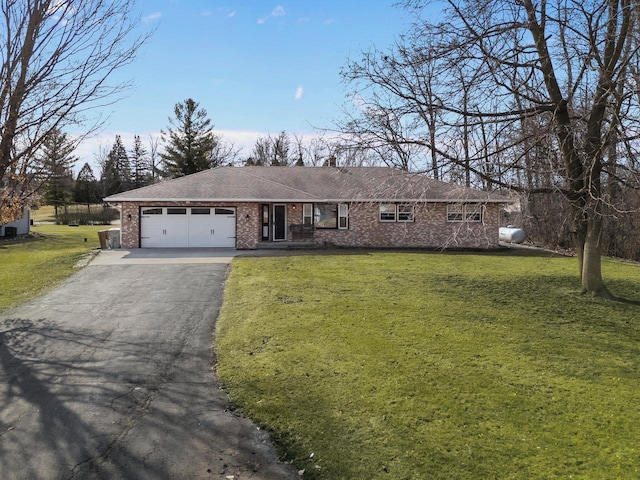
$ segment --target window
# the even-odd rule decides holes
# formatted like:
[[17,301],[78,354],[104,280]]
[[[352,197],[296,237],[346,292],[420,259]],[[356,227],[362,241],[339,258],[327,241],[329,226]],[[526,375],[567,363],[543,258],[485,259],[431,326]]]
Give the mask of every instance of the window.
[[187,208],[167,208],[167,214],[170,215],[186,215]]
[[303,225],[312,225],[313,223],[313,204],[303,204]]
[[210,215],[210,208],[191,208],[191,214],[194,215]]
[[381,204],[379,211],[379,218],[381,222],[414,222],[414,206],[406,204]]
[[403,204],[397,206],[397,222],[414,222],[414,205],[401,205]]
[[341,229],[348,229],[348,205],[346,204],[339,204],[338,207],[338,228]]
[[447,204],[447,222],[462,222],[464,218],[464,204]]
[[317,228],[337,228],[337,205],[333,204],[316,204],[313,209],[314,211],[314,226]]
[[162,215],[162,208],[146,208],[142,210],[142,215]]
[[465,204],[465,220],[468,222],[482,222],[482,204]]
[[215,208],[215,215],[225,215],[234,216],[235,214],[235,210],[230,208]]
[[455,204],[447,204],[447,222],[482,222],[483,205],[479,203],[471,203],[467,204],[457,203]]
[[396,222],[396,206],[393,204],[381,204],[379,210],[379,217],[381,222]]

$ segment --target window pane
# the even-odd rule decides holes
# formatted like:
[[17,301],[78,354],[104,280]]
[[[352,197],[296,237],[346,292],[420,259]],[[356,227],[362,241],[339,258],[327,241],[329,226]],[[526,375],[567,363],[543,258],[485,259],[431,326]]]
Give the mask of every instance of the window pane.
[[329,205],[323,204],[325,205],[314,205],[314,226],[317,228],[337,228],[337,205],[333,204]]
[[380,221],[385,222],[394,222],[396,219],[396,206],[393,204],[381,204],[379,209],[380,213]]
[[187,209],[185,208],[167,208],[167,214],[170,215],[186,215],[187,211]]
[[414,205],[398,205],[398,222],[414,222]]
[[142,210],[142,214],[145,215],[161,215],[162,213],[162,208],[147,208]]
[[338,207],[338,228],[341,229],[348,229],[348,205],[346,204],[339,204]]
[[482,204],[466,204],[465,207],[465,217],[466,221],[471,222],[482,222],[482,217],[481,213],[482,211]]
[[210,208],[192,208],[191,210],[191,214],[194,215],[209,215],[210,213]]
[[303,204],[303,225],[312,225],[313,223],[313,204]]
[[234,209],[224,208],[215,208],[215,214],[218,215],[235,215],[235,211]]
[[464,217],[463,216],[463,204],[447,204],[447,222],[462,222]]

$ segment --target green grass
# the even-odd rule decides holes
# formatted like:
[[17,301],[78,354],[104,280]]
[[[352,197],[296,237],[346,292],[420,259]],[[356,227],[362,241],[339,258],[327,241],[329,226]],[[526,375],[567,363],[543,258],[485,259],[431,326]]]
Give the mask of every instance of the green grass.
[[86,226],[74,227],[54,225],[38,225],[31,227],[32,234],[25,238],[13,240],[0,240],[0,310],[22,303],[48,290],[73,273],[74,267],[80,258],[94,248],[100,247],[97,232],[106,227],[102,226]]
[[[378,253],[367,255],[338,255],[234,259],[216,332],[217,372],[236,407],[271,431],[286,460],[292,460],[310,479],[640,479],[640,307],[578,295],[576,259],[511,257],[496,255],[463,255]],[[606,259],[602,269],[614,293],[640,298],[640,267]]]
[[51,222],[55,223],[56,219],[55,214],[55,209],[53,205],[42,205],[35,208],[30,209],[30,218],[35,222]]

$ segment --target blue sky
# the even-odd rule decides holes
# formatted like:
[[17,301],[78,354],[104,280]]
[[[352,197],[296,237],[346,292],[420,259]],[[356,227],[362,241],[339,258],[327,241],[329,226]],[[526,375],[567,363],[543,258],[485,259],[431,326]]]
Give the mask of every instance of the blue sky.
[[340,0],[273,2],[266,0],[233,1],[181,0],[140,0],[138,6],[142,20],[140,30],[155,28],[155,32],[133,63],[119,71],[114,79],[131,79],[135,85],[128,97],[104,111],[111,116],[100,134],[85,142],[77,151],[79,167],[86,161],[95,163],[93,158],[99,147],[109,150],[116,134],[121,134],[127,147],[133,134],[139,134],[144,141],[167,127],[175,104],[191,97],[207,110],[216,132],[243,149],[242,156],[248,156],[257,137],[284,131],[291,134],[312,136],[316,127],[331,127],[346,100],[347,87],[341,82],[339,72],[349,58],[358,59],[362,51],[374,45],[383,49],[391,45],[395,37],[406,30],[408,18],[402,10],[393,6],[393,0]]

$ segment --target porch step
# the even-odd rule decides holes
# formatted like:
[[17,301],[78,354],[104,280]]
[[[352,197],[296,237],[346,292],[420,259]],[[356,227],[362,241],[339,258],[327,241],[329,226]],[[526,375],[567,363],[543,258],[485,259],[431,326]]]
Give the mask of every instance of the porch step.
[[290,241],[268,242],[263,241],[258,243],[256,247],[258,249],[271,249],[276,250],[299,249],[319,249],[324,247],[314,242],[304,241]]

